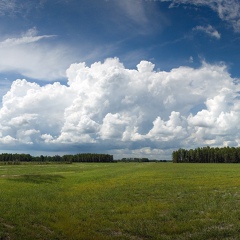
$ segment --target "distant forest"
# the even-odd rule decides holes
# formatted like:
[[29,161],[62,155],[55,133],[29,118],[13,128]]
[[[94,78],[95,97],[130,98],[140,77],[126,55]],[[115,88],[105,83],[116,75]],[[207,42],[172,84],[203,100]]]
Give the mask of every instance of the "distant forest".
[[205,147],[193,149],[188,150],[180,148],[179,150],[173,152],[172,155],[172,161],[175,163],[240,163],[240,147],[234,148],[236,147],[227,147],[219,148],[217,147],[215,148],[207,146],[208,147]]
[[14,153],[16,154],[7,153],[3,153],[1,154],[0,155],[0,162],[11,163],[18,164],[16,163],[25,162],[62,162],[66,163],[79,162],[113,162],[113,155],[105,154],[97,154],[87,153],[71,155],[65,155],[61,156],[57,155],[53,156],[42,156],[44,155],[38,156],[32,156],[29,154],[20,154]]
[[168,160],[150,160],[147,158],[123,158],[120,160],[116,160],[119,162],[168,162]]

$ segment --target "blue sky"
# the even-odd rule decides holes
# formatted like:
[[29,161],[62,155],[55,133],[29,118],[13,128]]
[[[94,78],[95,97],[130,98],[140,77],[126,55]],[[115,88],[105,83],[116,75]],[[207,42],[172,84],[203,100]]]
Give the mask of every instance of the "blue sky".
[[239,63],[240,29],[240,2],[236,0],[157,0],[34,0],[0,0],[0,95],[1,99],[0,120],[0,151],[15,151],[46,154],[82,152],[86,151],[111,153],[118,158],[128,156],[141,156],[160,159],[171,158],[171,152],[180,147],[191,148],[208,145],[215,146],[240,146],[238,119],[240,115],[239,96],[239,88],[240,68]]

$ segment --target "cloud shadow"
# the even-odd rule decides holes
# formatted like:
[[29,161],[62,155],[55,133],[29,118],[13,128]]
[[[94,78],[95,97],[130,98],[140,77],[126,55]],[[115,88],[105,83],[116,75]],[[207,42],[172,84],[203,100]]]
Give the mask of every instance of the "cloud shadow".
[[58,182],[65,178],[61,175],[57,175],[43,174],[27,174],[25,175],[9,176],[8,180],[12,181],[21,182],[37,184],[47,183],[51,183]]

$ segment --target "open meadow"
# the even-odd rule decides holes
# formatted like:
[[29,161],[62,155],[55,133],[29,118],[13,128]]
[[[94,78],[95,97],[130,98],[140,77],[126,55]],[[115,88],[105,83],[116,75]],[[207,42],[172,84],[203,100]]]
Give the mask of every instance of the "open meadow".
[[41,240],[46,239],[86,240],[94,239],[98,240],[125,239],[137,240],[144,239],[159,239],[163,240],[174,239],[192,239],[196,240],[211,239],[239,239],[240,233],[240,164],[188,164],[156,163],[85,163],[63,164],[45,164],[0,165],[0,240]]

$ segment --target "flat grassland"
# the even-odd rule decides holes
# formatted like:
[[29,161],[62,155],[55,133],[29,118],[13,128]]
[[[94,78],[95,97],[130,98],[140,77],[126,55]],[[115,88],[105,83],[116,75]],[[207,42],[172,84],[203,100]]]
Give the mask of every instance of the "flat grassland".
[[239,239],[240,233],[240,165],[236,164],[184,164],[162,163],[76,163],[78,164],[14,165],[0,165],[0,240],[36,240],[51,239],[82,240],[94,239],[98,240],[127,239],[135,240],[146,239],[174,240],[183,239],[218,239]]

